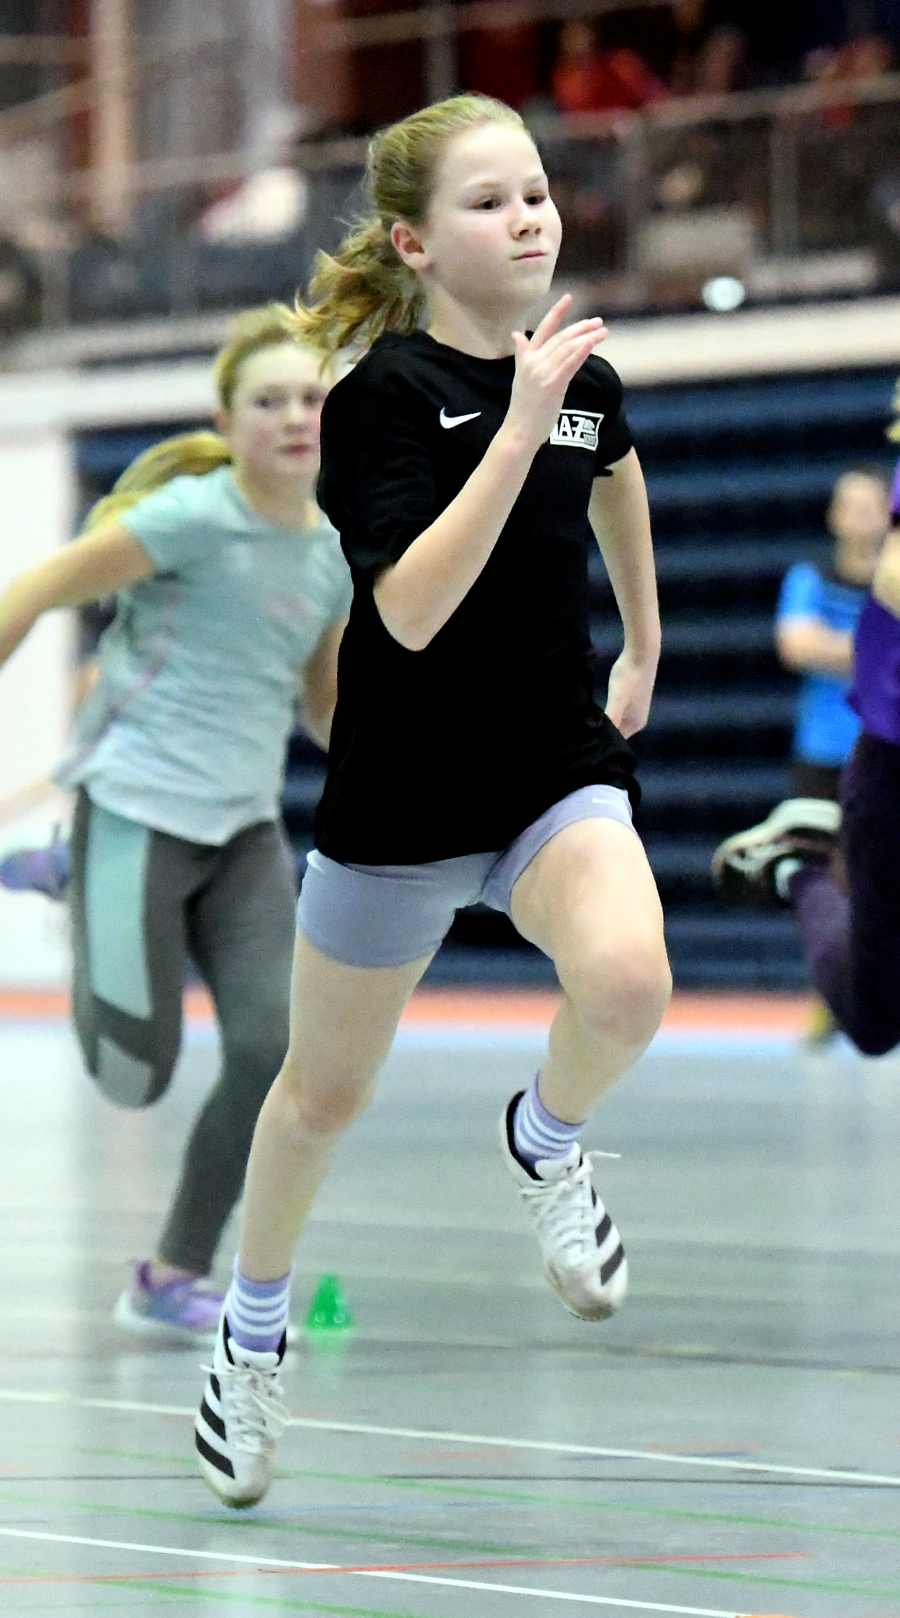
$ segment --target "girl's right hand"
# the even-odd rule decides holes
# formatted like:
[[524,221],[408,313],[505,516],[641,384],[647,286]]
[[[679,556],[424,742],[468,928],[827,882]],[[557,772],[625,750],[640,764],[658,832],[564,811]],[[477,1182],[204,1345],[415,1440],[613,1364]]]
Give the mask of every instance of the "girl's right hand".
[[516,371],[509,407],[504,425],[523,437],[533,453],[548,439],[560,413],[568,386],[578,370],[599,342],[608,334],[601,317],[586,319],[560,330],[560,322],[573,301],[570,294],[565,294],[544,317],[530,339],[522,332],[513,332],[516,354]]

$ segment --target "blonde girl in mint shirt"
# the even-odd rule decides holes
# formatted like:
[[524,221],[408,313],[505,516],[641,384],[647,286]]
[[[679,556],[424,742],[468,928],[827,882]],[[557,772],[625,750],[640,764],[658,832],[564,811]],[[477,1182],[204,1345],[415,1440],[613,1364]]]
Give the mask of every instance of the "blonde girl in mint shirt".
[[168,1086],[180,1046],[184,957],[190,956],[211,990],[222,1040],[222,1070],[195,1123],[156,1256],[139,1263],[115,1310],[119,1325],[137,1334],[191,1340],[214,1329],[223,1300],[206,1282],[218,1239],[241,1190],[255,1119],[286,1052],[296,890],[293,864],[278,820],[285,747],[297,713],[314,740],[327,747],[335,693],[337,649],[351,598],[350,576],[335,531],[315,505],[320,413],[330,383],[319,358],[297,341],[287,307],[275,305],[243,315],[216,363],[219,431],[174,437],[140,456],[90,516],[85,535],[15,582],[0,599],[0,664],[8,658],[43,612],[117,595],[117,615],[100,642],[97,682],[78,716],[73,744],[56,780],[76,790],[71,883],[75,1025],[88,1071],[109,1100],[132,1109],[154,1103]]

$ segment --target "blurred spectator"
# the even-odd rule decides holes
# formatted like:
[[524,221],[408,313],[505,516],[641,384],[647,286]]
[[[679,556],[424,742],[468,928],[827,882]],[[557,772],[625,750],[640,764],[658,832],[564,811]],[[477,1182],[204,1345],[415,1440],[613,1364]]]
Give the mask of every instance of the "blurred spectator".
[[[851,39],[839,46],[824,46],[811,52],[805,59],[803,64],[805,76],[815,82],[844,82],[881,76],[891,70],[895,59],[894,48],[888,40],[877,35],[867,35]],[[822,114],[822,121],[827,127],[840,131],[848,128],[854,123],[855,109],[852,104],[839,104],[826,109]]]
[[629,47],[603,48],[592,25],[579,19],[564,23],[560,33],[558,54],[552,81],[555,102],[561,112],[570,114],[602,111],[635,110],[667,98],[668,92],[664,84],[652,73],[638,53]]
[[675,0],[671,13],[675,42],[667,77],[671,93],[676,96],[725,94],[742,87],[747,77],[749,55],[748,40],[743,30],[732,21],[716,21],[707,0]]
[[296,168],[280,163],[252,175],[204,210],[197,221],[197,232],[204,241],[242,243],[278,240],[297,231],[306,216],[309,187]]
[[467,88],[498,98],[517,108],[531,102],[539,95],[542,85],[541,43],[537,25],[524,23],[505,28],[481,28],[463,31],[458,38],[458,59],[460,83]]
[[890,70],[894,62],[894,48],[888,40],[876,34],[851,39],[841,46],[824,46],[811,52],[804,61],[805,76],[815,81],[851,80],[882,75]]
[[777,611],[776,640],[779,654],[785,665],[802,676],[795,729],[792,795],[836,798],[839,776],[858,735],[859,721],[847,702],[853,659],[853,641],[858,620],[890,522],[889,480],[878,469],[862,468],[846,472],[835,484],[825,522],[835,542],[830,565],[823,567],[801,562],[790,569],[783,583]]
[[[837,799],[841,773],[854,747],[861,723],[847,701],[851,683],[855,631],[891,519],[890,484],[878,468],[860,468],[846,472],[835,484],[825,521],[835,542],[830,564],[823,568],[804,562],[791,567],[784,581],[777,610],[776,633],[777,648],[785,665],[802,676],[794,737],[791,796]],[[823,1045],[837,1032],[837,1024],[826,1003],[816,997],[805,1037],[808,1044]]]
[[17,242],[4,234],[0,238],[0,341],[12,338],[38,324],[41,316],[42,294],[41,278],[36,260],[19,246]]

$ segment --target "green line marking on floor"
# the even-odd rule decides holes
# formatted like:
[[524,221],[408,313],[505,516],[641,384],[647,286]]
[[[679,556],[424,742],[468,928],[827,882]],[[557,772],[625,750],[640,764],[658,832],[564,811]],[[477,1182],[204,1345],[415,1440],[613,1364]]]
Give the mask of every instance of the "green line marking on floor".
[[[861,1528],[848,1525],[830,1525],[732,1513],[713,1512],[672,1507],[660,1507],[623,1502],[593,1501],[571,1496],[546,1494],[529,1491],[503,1490],[425,1480],[346,1474],[346,1481],[368,1482],[389,1487],[516,1502],[524,1504],[539,1504],[601,1512],[612,1512],[657,1517],[668,1519],[779,1529],[794,1532],[825,1533],[869,1538],[900,1539],[899,1530]],[[319,1477],[336,1481],[342,1475],[313,1473],[291,1470],[280,1470],[278,1475],[288,1478]],[[579,1485],[581,1480],[573,1477],[573,1484]]]
[[193,1595],[194,1599],[209,1602],[253,1602],[254,1607],[278,1607],[279,1612],[312,1613],[326,1613],[332,1618],[422,1618],[421,1613],[384,1612],[383,1608],[361,1607],[327,1607],[324,1602],[297,1602],[284,1595],[240,1595],[234,1590],[197,1590],[185,1585],[176,1591],[176,1586],[167,1586],[173,1594]]
[[[188,1582],[183,1584],[158,1582],[155,1578],[144,1580],[125,1576],[105,1585],[102,1574],[92,1581],[90,1575],[83,1575],[85,1585],[93,1584],[94,1592],[87,1603],[74,1602],[66,1595],[64,1612],[114,1610],[123,1603],[106,1603],[98,1610],[97,1593],[107,1588],[112,1596],[118,1589],[138,1592],[143,1596],[159,1596],[165,1605],[186,1597],[199,1601],[210,1601],[272,1606],[287,1610],[330,1615],[334,1618],[423,1618],[422,1614],[415,1614],[396,1610],[388,1611],[306,1601],[282,1596],[270,1596],[233,1590],[221,1591]],[[18,1605],[16,1610],[61,1612],[58,1594],[56,1599],[38,1604]],[[6,1569],[10,1577],[34,1577],[34,1569]],[[134,1604],[129,1601],[125,1610],[134,1611]],[[255,1576],[252,1570],[248,1570],[246,1577],[251,1578]],[[60,1587],[66,1582],[60,1579]]]
[[[388,1526],[384,1532],[330,1527],[320,1522],[308,1524],[297,1521],[271,1521],[259,1516],[251,1518],[234,1514],[227,1519],[228,1531],[255,1529],[264,1532],[382,1546],[398,1546],[442,1552],[449,1556],[466,1553],[491,1557],[550,1561],[560,1559],[552,1553],[534,1553],[532,1546],[509,1546],[466,1541],[449,1537],[435,1537],[396,1531]],[[38,1497],[0,1491],[0,1500],[15,1501],[20,1504],[49,1506],[58,1511],[74,1510],[99,1516],[129,1517],[210,1527],[224,1527],[227,1520],[213,1508],[203,1513],[181,1512],[167,1509],[69,1499],[47,1500],[46,1496]],[[334,1502],[335,1514],[340,1515],[341,1502]]]
[[[64,1613],[108,1611],[122,1610],[134,1612],[134,1604],[130,1601],[126,1604],[112,1600],[106,1601],[98,1608],[96,1588],[84,1603],[66,1598]],[[38,1595],[41,1575],[36,1573],[33,1565],[23,1567],[0,1564],[0,1578],[19,1579],[26,1581],[35,1580],[34,1589]],[[58,1588],[57,1595],[48,1601],[41,1600],[33,1602],[17,1601],[14,1610],[28,1612],[51,1611],[58,1615],[61,1611]],[[166,1591],[162,1604],[171,1604],[174,1595]],[[111,1597],[115,1595],[119,1580],[107,1587]],[[122,1581],[122,1585],[127,1588],[139,1581]],[[50,1572],[47,1581],[53,1581],[54,1575]],[[87,1588],[89,1580],[86,1575],[83,1582]],[[60,1583],[66,1582],[60,1578]]]
[[[691,1577],[697,1580],[715,1580],[757,1586],[783,1587],[798,1590],[861,1595],[872,1599],[883,1598],[900,1600],[900,1590],[830,1581],[792,1579],[763,1572],[730,1571],[698,1567],[682,1568],[672,1564],[661,1566],[649,1560],[639,1565],[642,1571],[659,1575],[673,1574],[677,1577]],[[130,1516],[165,1521],[191,1522],[206,1526],[226,1526],[221,1518],[126,1506],[106,1505],[75,1500],[59,1504],[61,1509],[76,1510],[95,1515]],[[278,1524],[279,1529],[314,1536],[326,1541],[331,1537],[341,1537],[318,1525],[306,1529],[297,1524],[291,1525]],[[398,1535],[365,1535],[368,1540],[385,1545],[400,1543]],[[261,1532],[270,1532],[272,1528],[264,1522],[244,1519],[248,1527],[254,1527]],[[46,1498],[38,1496],[28,1499],[18,1496],[19,1502],[47,1507]],[[230,1518],[228,1526],[231,1531],[241,1519]],[[350,1532],[342,1536],[351,1540],[364,1537]],[[440,1545],[444,1550],[454,1549],[441,1540]],[[530,1560],[537,1560],[530,1551],[523,1554]],[[503,1555],[502,1551],[494,1550],[486,1554]],[[3,1490],[0,1499],[9,1498]]]
[[283,1611],[289,1610],[328,1615],[332,1618],[423,1618],[423,1614],[416,1614],[394,1610],[390,1612],[380,1609],[366,1609],[303,1601],[282,1597],[270,1597],[253,1594],[240,1594],[236,1592],[216,1592],[186,1587],[170,1586],[171,1593],[190,1596],[196,1599],[247,1603],[255,1605],[273,1606]]
[[[314,1469],[279,1468],[277,1477],[302,1481],[333,1482],[499,1500],[524,1504],[537,1504],[608,1513],[614,1512],[667,1519],[777,1529],[795,1533],[826,1534],[848,1537],[900,1540],[900,1530],[869,1528],[844,1524],[828,1524],[763,1516],[636,1504],[631,1502],[599,1501],[564,1495],[555,1495],[526,1490],[501,1489],[428,1479],[396,1478],[386,1475],[337,1472]],[[194,1461],[183,1456],[162,1456],[112,1449],[89,1449],[83,1446],[82,1453],[137,1461],[142,1460],[181,1465],[193,1471]],[[244,1528],[252,1527],[257,1519],[243,1517],[239,1521]],[[578,1487],[583,1481],[575,1476],[571,1482]],[[665,1487],[653,1481],[651,1487]],[[277,1529],[282,1525],[274,1523],[270,1527]],[[614,1487],[613,1481],[603,1487]]]

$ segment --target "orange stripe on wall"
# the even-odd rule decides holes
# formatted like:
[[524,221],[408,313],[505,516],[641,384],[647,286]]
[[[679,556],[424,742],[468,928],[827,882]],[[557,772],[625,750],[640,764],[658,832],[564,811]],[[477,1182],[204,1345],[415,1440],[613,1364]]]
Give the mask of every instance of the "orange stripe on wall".
[[[425,989],[417,991],[401,1019],[403,1027],[450,1027],[547,1029],[561,997],[552,991]],[[676,993],[663,1023],[664,1031],[801,1033],[809,1017],[812,1003],[809,995],[765,994]],[[69,991],[54,989],[0,989],[0,1019],[36,1021],[65,1019],[70,1013]],[[206,989],[191,987],[185,994],[185,1013],[190,1022],[202,1023],[212,1021],[212,1005]]]

